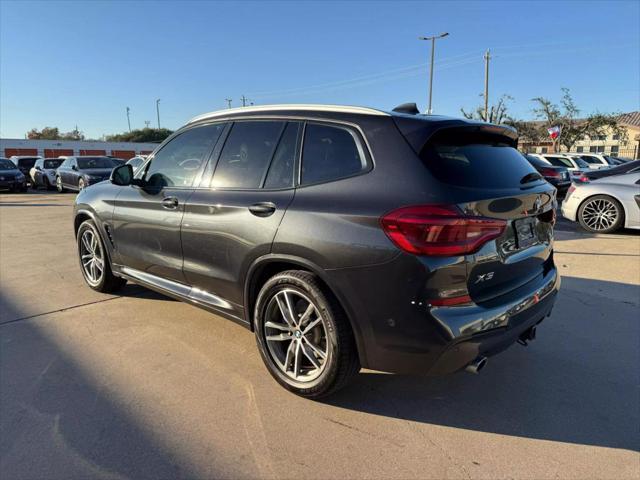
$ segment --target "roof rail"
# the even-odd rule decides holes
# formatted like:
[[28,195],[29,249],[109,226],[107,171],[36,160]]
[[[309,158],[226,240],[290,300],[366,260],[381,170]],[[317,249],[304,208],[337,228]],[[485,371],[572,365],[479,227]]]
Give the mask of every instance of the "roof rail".
[[388,116],[388,112],[366,107],[335,105],[301,104],[281,104],[279,105],[266,105],[234,108],[215,111],[196,116],[186,123],[189,124],[202,120],[242,113],[252,113],[259,112],[268,113],[278,111],[315,111],[326,112],[349,113]]

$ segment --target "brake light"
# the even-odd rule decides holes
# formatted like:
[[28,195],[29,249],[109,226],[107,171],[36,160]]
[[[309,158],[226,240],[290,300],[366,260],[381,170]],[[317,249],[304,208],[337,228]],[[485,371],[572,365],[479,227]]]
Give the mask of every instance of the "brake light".
[[548,168],[540,168],[539,173],[541,173],[543,176],[548,177],[561,178],[561,174],[560,171]]
[[487,242],[502,235],[507,225],[505,220],[482,217],[466,216],[455,206],[442,205],[404,206],[381,217],[381,226],[393,243],[405,252],[418,255],[443,256],[452,256],[469,254],[477,252]]

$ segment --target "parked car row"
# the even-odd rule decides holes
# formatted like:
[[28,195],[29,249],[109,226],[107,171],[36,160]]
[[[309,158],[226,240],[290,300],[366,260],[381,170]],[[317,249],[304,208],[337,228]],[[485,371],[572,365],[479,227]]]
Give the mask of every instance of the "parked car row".
[[134,157],[127,162],[119,158],[107,156],[61,156],[53,158],[45,158],[38,156],[13,156],[9,159],[1,158],[0,169],[0,190],[7,190],[17,192],[26,192],[29,184],[33,189],[43,188],[47,190],[55,188],[59,191],[79,191],[87,186],[108,179],[113,168],[126,163],[139,166],[145,158],[141,156]]

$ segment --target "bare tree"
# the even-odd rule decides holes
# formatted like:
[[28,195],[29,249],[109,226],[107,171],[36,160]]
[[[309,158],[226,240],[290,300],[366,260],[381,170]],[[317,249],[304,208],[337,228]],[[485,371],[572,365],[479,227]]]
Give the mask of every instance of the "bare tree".
[[476,107],[475,110],[468,112],[461,108],[461,112],[465,118],[485,121],[490,123],[499,124],[506,124],[513,120],[508,113],[508,102],[513,101],[513,97],[507,94],[503,94],[498,100],[497,104],[490,106],[488,113],[488,118],[485,118],[485,111],[483,105]]

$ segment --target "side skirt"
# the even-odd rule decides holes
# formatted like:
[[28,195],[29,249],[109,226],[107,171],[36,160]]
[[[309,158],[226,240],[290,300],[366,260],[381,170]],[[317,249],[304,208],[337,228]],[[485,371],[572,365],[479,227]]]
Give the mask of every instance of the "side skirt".
[[113,273],[142,286],[150,289],[162,294],[193,305],[231,320],[250,330],[250,323],[243,318],[230,311],[235,308],[231,303],[209,292],[187,285],[121,265],[113,265]]

